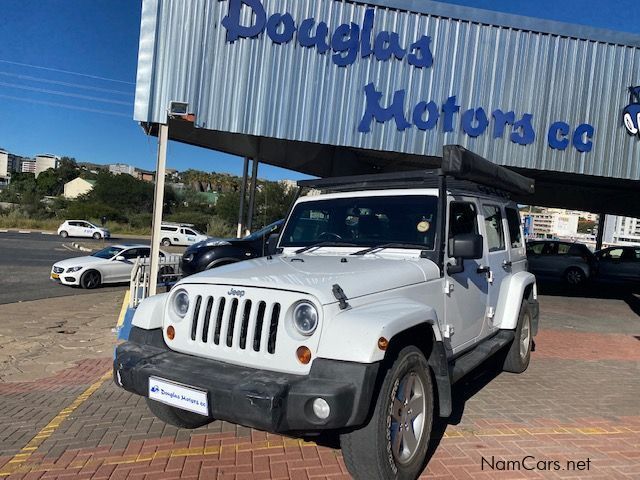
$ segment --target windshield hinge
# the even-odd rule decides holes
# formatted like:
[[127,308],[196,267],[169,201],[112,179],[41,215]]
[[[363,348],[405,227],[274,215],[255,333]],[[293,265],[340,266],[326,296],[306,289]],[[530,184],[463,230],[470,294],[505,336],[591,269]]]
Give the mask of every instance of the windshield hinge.
[[334,296],[339,302],[339,306],[341,310],[343,310],[349,308],[349,305],[347,301],[348,299],[343,290],[338,284],[334,284],[332,288],[332,291]]

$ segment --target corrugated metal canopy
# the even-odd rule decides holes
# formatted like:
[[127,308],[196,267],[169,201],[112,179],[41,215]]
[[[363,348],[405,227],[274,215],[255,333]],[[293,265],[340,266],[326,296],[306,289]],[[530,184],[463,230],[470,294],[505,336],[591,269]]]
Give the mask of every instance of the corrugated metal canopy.
[[[640,36],[497,13],[423,0],[243,0],[259,13],[262,7],[268,16],[289,12],[298,30],[289,41],[278,43],[271,39],[286,31],[282,24],[276,29],[229,43],[223,20],[236,0],[143,0],[143,7],[135,116],[153,135],[157,124],[165,121],[169,101],[186,101],[197,118],[194,124],[170,121],[171,139],[243,156],[316,176],[345,175],[438,166],[443,144],[459,144],[497,163],[517,169],[538,179],[540,204],[564,205],[591,210],[640,215],[640,206],[628,201],[640,182],[640,140],[627,134],[622,119],[623,109],[632,102],[628,88],[640,82]],[[330,35],[341,25],[358,24],[359,46],[352,65],[338,66],[333,53],[299,45],[302,21],[326,22]],[[370,37],[375,45],[380,32],[397,33],[399,44],[407,49],[405,57],[382,60],[364,53],[368,10],[373,9]],[[399,92],[404,96],[399,111],[409,125],[402,125],[397,116],[383,122],[367,117],[367,109],[378,104],[365,94],[365,85],[381,95],[380,107],[388,107]],[[417,68],[406,61],[413,42],[428,35],[433,65]],[[238,16],[239,25],[253,25],[258,17],[245,5]],[[594,187],[609,199],[623,194],[624,199],[604,205],[593,198]],[[568,182],[564,193],[544,186]],[[567,147],[562,149],[565,132],[557,122],[566,124]]]

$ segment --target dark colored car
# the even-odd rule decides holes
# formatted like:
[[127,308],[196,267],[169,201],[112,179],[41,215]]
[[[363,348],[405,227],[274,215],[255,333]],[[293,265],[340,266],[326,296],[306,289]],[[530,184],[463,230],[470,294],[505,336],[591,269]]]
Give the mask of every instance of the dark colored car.
[[596,279],[599,283],[625,284],[635,288],[640,288],[640,247],[626,246],[627,247],[617,246],[597,251],[595,254],[598,261],[598,267]]
[[596,269],[596,260],[594,255],[584,244],[554,240],[527,241],[527,256],[529,264],[529,271],[542,280],[558,280],[566,282],[568,285],[576,287],[584,284],[593,277]]
[[187,248],[181,260],[181,270],[185,276],[190,275],[216,267],[248,259],[260,257],[265,255],[269,237],[274,234],[278,234],[285,220],[279,220],[248,236],[240,239],[208,240],[197,243]]

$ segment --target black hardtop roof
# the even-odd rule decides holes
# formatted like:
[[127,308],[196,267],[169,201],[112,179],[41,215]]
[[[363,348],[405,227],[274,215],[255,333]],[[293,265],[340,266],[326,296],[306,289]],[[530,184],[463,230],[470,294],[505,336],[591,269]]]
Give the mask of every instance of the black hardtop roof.
[[515,194],[521,197],[533,194],[535,189],[535,181],[517,173],[505,167],[495,164],[471,152],[460,146],[445,146],[443,150],[442,165],[441,169],[420,170],[316,179],[299,181],[298,186],[323,190],[336,191],[348,191],[401,188],[439,188],[441,176],[446,176],[447,190],[453,193],[459,192],[480,193],[491,195],[507,196],[506,194]]

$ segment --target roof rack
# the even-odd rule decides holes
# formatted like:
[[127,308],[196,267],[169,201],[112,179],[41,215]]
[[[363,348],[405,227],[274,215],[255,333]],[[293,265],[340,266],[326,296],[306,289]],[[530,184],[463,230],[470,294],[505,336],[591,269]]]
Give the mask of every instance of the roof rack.
[[535,184],[534,180],[519,174],[505,167],[495,164],[472,152],[460,146],[449,145],[444,147],[441,169],[418,170],[376,174],[350,176],[298,181],[298,186],[326,190],[339,190],[343,191],[380,188],[406,188],[410,187],[437,188],[440,176],[452,177],[455,181],[448,180],[447,186],[452,190],[473,191],[480,191],[485,193],[500,194],[499,191],[522,195],[534,194]]

